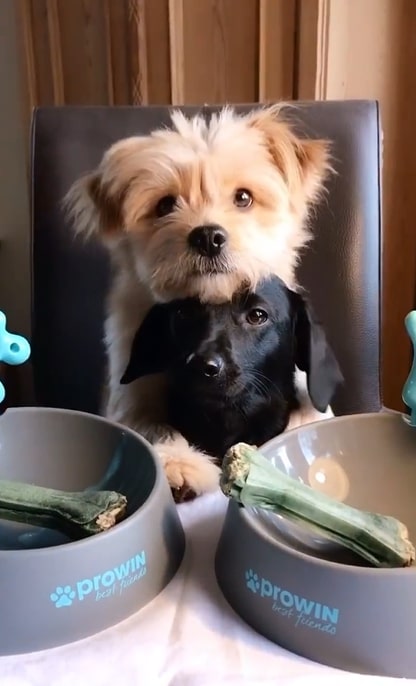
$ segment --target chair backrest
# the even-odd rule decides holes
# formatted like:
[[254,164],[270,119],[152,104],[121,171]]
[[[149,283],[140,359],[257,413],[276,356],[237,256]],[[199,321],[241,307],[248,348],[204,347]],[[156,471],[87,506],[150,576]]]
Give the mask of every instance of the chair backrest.
[[[37,404],[98,412],[104,376],[105,354],[102,340],[106,293],[110,276],[107,256],[99,245],[75,240],[61,209],[61,200],[71,185],[80,175],[96,166],[106,148],[120,138],[145,133],[169,121],[168,107],[55,107],[35,109],[32,125],[32,195],[33,263],[32,361]],[[343,369],[346,384],[339,391],[333,405],[337,414],[380,410],[380,261],[381,229],[380,206],[380,128],[378,104],[372,101],[302,102],[290,113],[298,130],[311,136],[331,139],[336,174],[330,181],[329,192],[312,219],[315,239],[306,251],[299,271],[299,280],[307,289]],[[203,107],[198,110],[208,114],[217,107]],[[236,108],[245,112],[256,105],[249,105]],[[186,113],[194,113],[198,108],[184,107]]]

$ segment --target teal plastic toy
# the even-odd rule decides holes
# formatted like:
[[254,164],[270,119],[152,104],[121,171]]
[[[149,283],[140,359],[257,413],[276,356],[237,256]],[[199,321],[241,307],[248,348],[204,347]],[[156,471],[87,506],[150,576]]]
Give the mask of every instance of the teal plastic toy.
[[[28,360],[31,353],[31,349],[29,343],[24,337],[8,332],[6,328],[6,315],[0,310],[0,362],[15,366],[22,364]],[[0,381],[0,404],[5,399],[5,390],[4,386]]]
[[410,411],[410,415],[405,417],[410,426],[416,427],[416,310],[412,310],[405,318],[405,327],[412,344],[413,352],[413,360],[410,372],[402,391],[402,399]]

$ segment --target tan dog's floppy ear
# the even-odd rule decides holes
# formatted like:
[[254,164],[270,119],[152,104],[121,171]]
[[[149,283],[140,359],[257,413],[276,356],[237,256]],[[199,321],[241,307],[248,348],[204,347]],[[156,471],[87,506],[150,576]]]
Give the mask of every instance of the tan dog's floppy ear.
[[122,198],[113,196],[102,184],[102,176],[98,171],[82,177],[75,182],[65,197],[63,203],[64,210],[68,215],[77,233],[87,238],[94,235],[100,234],[104,237],[108,237],[122,229]]
[[248,125],[257,129],[263,134],[265,143],[272,158],[285,180],[294,200],[298,198],[311,202],[316,201],[320,195],[325,177],[330,169],[329,141],[299,138],[287,122],[283,120],[281,112],[282,105],[252,111],[247,118]]
[[76,181],[69,190],[63,201],[64,210],[70,218],[76,232],[87,237],[98,234],[105,238],[116,237],[125,227],[123,204],[129,188],[133,184],[140,172],[140,155],[148,140],[146,137],[130,137],[122,140],[112,145],[104,155],[99,167],[94,171],[85,175]]

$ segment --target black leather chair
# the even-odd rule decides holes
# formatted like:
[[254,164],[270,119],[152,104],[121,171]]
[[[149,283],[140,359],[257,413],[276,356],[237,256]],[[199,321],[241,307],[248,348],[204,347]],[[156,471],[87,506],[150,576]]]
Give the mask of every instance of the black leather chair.
[[[60,202],[75,179],[98,163],[104,150],[116,140],[130,135],[146,133],[155,127],[169,122],[168,109],[163,107],[56,107],[35,109],[32,127],[32,197],[33,281],[32,360],[36,401],[40,405],[77,409],[94,413],[99,411],[99,400],[104,371],[103,324],[105,308],[105,295],[109,280],[109,267],[106,255],[100,246],[74,239],[61,210]],[[300,103],[292,114],[297,128],[312,136],[330,138],[337,174],[331,180],[328,193],[313,219],[314,241],[306,252],[300,270],[300,281],[308,289],[315,308],[326,326],[328,336],[343,369],[345,382],[332,405],[337,415],[381,409],[380,376],[380,266],[381,226],[380,203],[380,126],[378,104],[370,101]],[[209,114],[215,107],[203,107],[201,112]],[[197,109],[186,107],[189,114]],[[255,105],[237,108],[246,110]]]

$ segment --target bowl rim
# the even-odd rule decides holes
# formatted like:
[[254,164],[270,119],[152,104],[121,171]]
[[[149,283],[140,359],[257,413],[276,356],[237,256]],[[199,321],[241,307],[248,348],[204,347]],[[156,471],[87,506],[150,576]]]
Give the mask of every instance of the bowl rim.
[[[228,506],[236,506],[236,515],[252,530],[254,534],[259,536],[273,547],[282,548],[286,553],[303,562],[319,567],[323,567],[329,570],[341,570],[347,573],[371,576],[396,577],[399,575],[403,576],[410,573],[416,574],[416,561],[412,566],[393,568],[356,566],[315,557],[299,550],[280,540],[273,540],[271,535],[262,530],[260,526],[256,526],[258,521],[251,508],[244,508],[231,501]],[[331,423],[341,424],[353,421],[396,421],[400,418],[404,425],[408,426],[404,418],[406,415],[402,412],[388,408],[382,408],[379,412],[357,413],[346,415],[329,417],[324,420],[319,420],[294,428],[271,439],[258,448],[261,453],[267,446],[284,443],[287,437],[302,433],[316,427],[318,425],[322,427],[326,424]],[[408,427],[415,432],[415,442],[416,440],[416,428]]]
[[112,538],[119,533],[125,533],[127,529],[135,525],[137,518],[145,514],[148,509],[153,506],[154,497],[162,488],[165,477],[161,463],[151,443],[140,434],[132,429],[112,420],[92,413],[69,409],[48,407],[12,407],[7,409],[0,416],[0,430],[2,418],[7,414],[30,413],[58,414],[71,416],[113,427],[124,434],[128,434],[135,440],[142,444],[147,450],[154,463],[156,473],[153,487],[146,501],[128,517],[106,531],[79,540],[52,546],[45,546],[41,548],[33,548],[10,550],[0,550],[0,564],[6,561],[10,562],[13,558],[17,558],[21,561],[28,557],[56,554],[63,550],[70,552],[75,552],[79,549],[83,550],[86,545],[100,541],[107,542],[111,545]]
[[271,438],[260,446],[259,450],[263,450],[267,445],[279,443],[285,440],[287,436],[291,436],[308,430],[318,426],[326,426],[329,424],[338,424],[347,423],[352,420],[356,421],[369,420],[374,421],[381,418],[383,421],[401,418],[404,425],[414,429],[416,435],[416,428],[410,427],[405,420],[406,414],[400,411],[388,408],[382,407],[379,411],[362,413],[355,413],[344,415],[334,416],[316,420],[297,426]]

